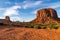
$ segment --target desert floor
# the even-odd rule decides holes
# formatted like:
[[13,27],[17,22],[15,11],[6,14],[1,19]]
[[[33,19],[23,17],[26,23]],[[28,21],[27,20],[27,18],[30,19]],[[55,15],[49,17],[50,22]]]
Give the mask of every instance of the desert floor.
[[5,27],[7,28],[3,27],[1,28],[0,29],[0,40],[60,40],[60,29],[39,29],[27,28],[14,27]]

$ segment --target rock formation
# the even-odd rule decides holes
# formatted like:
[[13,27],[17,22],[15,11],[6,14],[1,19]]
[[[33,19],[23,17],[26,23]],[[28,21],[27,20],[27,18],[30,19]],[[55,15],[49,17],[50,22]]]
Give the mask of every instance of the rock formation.
[[59,19],[57,15],[57,13],[54,9],[50,8],[46,8],[44,9],[38,10],[36,16],[36,18],[30,22],[32,22],[32,23],[45,24],[52,24],[50,23],[54,24],[57,24],[59,22],[57,22]]
[[6,15],[5,20],[10,21],[10,17],[8,15],[7,17]]
[[7,24],[12,22],[11,20],[10,22],[10,17],[8,16],[6,16],[5,19],[0,19],[0,23],[2,23]]

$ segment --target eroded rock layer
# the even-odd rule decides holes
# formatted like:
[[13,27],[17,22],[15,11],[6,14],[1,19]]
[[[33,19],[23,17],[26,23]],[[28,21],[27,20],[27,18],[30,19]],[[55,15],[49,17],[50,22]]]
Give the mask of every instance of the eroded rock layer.
[[31,20],[32,23],[45,24],[52,24],[50,23],[54,24],[57,24],[59,21],[59,17],[58,19],[57,13],[54,9],[50,8],[46,8],[44,9],[38,10],[36,16],[36,17],[32,22]]

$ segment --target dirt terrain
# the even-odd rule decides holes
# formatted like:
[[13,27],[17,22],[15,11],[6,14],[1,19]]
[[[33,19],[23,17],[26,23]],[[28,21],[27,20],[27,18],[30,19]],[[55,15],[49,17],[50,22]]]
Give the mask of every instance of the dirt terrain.
[[8,28],[0,28],[0,40],[60,40],[60,29],[55,29],[57,30],[53,29],[39,29],[27,28],[23,28],[15,27],[12,27]]

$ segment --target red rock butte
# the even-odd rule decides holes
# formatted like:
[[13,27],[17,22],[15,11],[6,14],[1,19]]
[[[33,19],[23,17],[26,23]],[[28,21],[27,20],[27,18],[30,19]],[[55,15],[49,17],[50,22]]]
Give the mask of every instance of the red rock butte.
[[38,9],[36,16],[36,18],[35,19],[31,21],[31,23],[44,24],[58,24],[60,21],[59,18],[60,19],[59,17],[58,19],[58,16],[56,10],[55,10],[51,8],[47,8],[39,10]]

